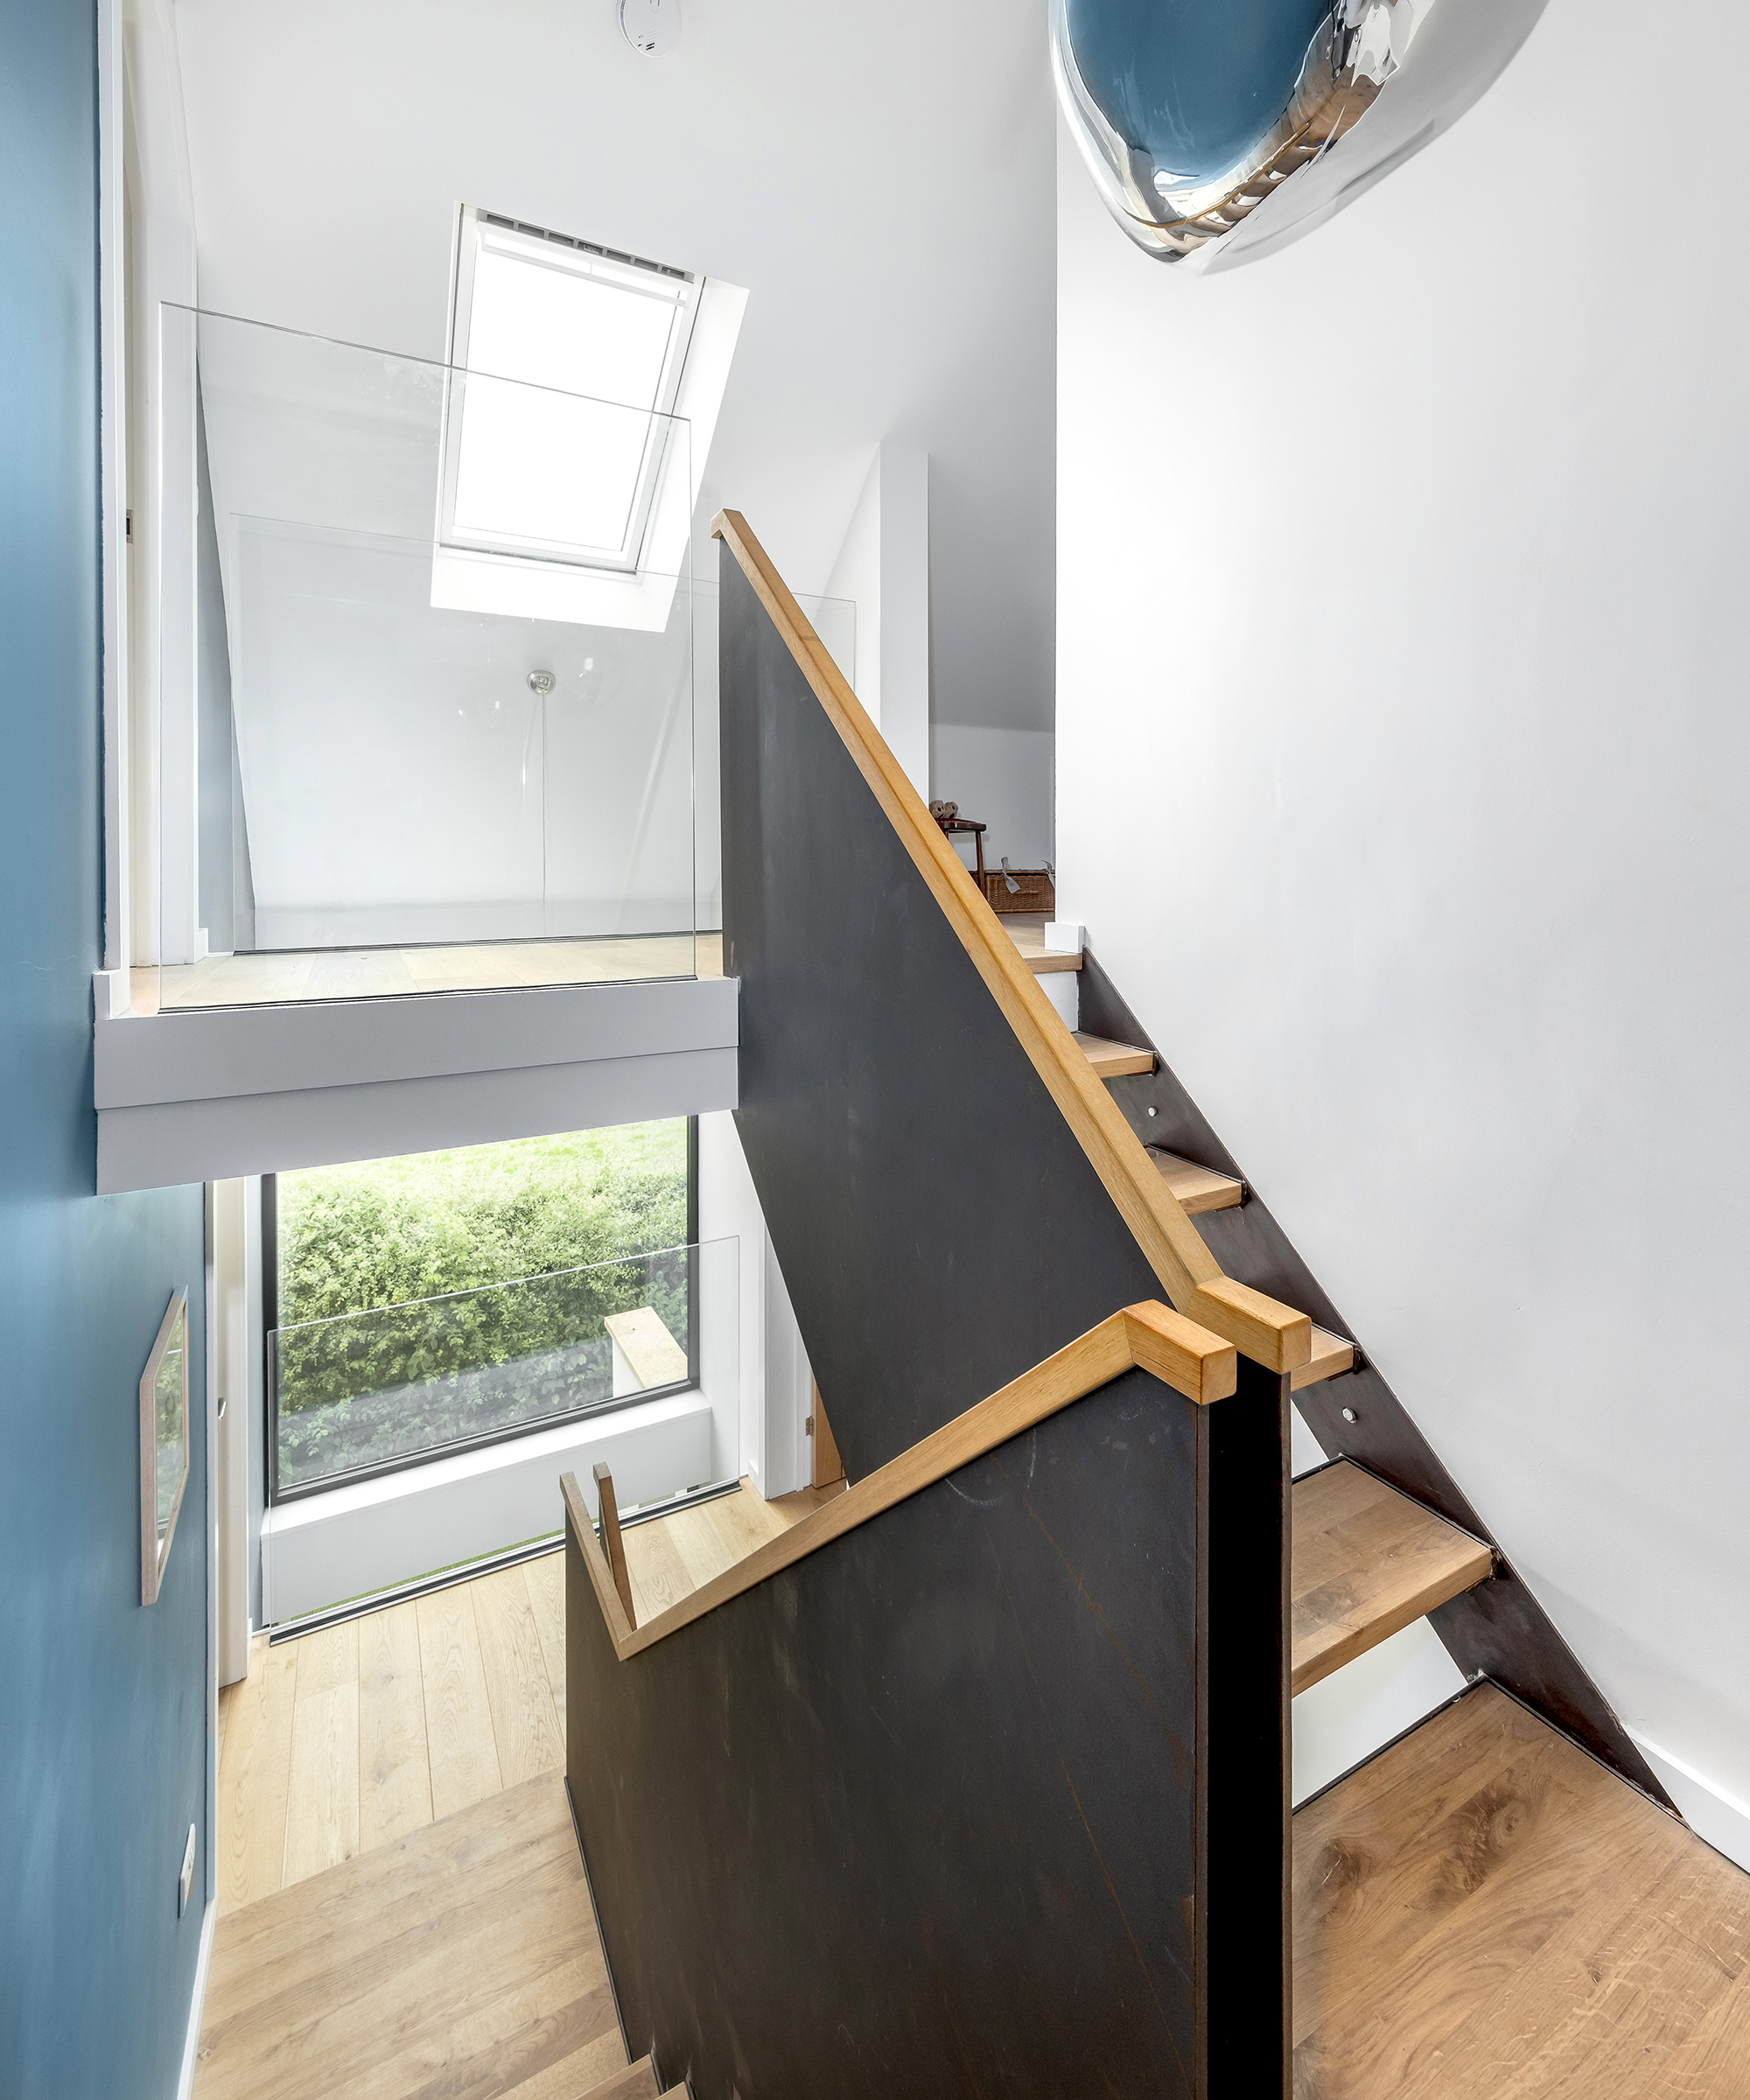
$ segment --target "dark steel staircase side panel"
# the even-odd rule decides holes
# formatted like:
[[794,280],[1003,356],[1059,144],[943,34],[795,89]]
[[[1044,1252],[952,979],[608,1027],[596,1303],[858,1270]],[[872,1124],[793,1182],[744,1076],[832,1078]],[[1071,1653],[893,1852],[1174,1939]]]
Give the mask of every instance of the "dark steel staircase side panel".
[[1128,1304],[1164,1295],[1152,1270],[738,563],[725,550],[720,560],[720,681],[724,972],[740,978],[740,1093],[736,1124],[788,1290],[849,1476],[859,1479]]
[[[576,1542],[567,1545],[567,1774],[627,2043],[706,2100],[755,2092],[768,2100],[948,2100],[979,2091],[1029,2100],[1194,2096],[1199,1647],[1214,1633],[1198,1623],[1199,1441],[1214,1414],[1134,1370],[621,1663]],[[1237,2002],[1271,1970],[1270,1919],[1235,1906],[1226,1920]],[[1251,2100],[1262,2087],[1216,2076],[1211,2100]],[[1252,1801],[1236,1838],[1260,1824]]]

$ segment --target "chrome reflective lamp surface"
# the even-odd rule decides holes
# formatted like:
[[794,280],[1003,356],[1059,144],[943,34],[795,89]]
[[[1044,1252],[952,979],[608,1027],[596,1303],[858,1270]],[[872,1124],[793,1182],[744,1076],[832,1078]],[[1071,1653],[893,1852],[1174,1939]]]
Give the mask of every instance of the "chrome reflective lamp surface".
[[1307,234],[1418,151],[1480,95],[1510,60],[1541,13],[1545,0],[1049,0],[1058,96],[1082,157],[1113,214],[1139,246],[1162,260],[1207,271],[1253,260]]

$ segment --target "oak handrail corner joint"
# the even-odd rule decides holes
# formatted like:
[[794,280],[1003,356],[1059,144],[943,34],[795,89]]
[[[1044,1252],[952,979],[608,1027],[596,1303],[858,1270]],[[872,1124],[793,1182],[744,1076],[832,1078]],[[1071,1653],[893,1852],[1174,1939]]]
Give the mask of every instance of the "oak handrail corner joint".
[[1144,1370],[1200,1407],[1234,1396],[1239,1376],[1236,1346],[1165,1305],[1150,1301],[1126,1307],[951,1421],[641,1626],[636,1624],[629,1594],[620,1587],[621,1563],[611,1564],[572,1472],[560,1476],[564,1505],[619,1659],[622,1662],[716,1609],[1133,1368]]
[[728,546],[849,752],[1174,1306],[1274,1373],[1289,1373],[1311,1361],[1311,1318],[1225,1276],[1191,1219],[1165,1185],[1138,1138],[893,755],[741,514],[724,508],[712,519],[711,534]]

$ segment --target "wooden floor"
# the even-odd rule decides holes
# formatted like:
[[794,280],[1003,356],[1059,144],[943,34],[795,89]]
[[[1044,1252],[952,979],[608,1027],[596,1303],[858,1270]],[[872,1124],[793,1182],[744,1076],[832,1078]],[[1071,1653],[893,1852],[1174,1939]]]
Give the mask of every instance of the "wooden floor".
[[578,2100],[626,2064],[561,1775],[553,1771],[501,1791],[395,1843],[221,1916],[215,1930],[193,2090],[199,2100]]
[[450,946],[260,952],[208,957],[194,964],[138,968],[130,974],[130,1013],[140,1015],[212,1006],[340,1000],[424,993],[721,975],[721,934],[682,934],[628,938],[515,941]]
[[[563,1765],[565,1728],[563,1553],[556,1552],[272,1648],[257,1640],[248,1679],[220,1693],[219,1900],[223,1915]],[[625,1533],[640,1620],[788,1528],[833,1491],[808,1492],[766,1502],[748,1488]]]
[[845,1489],[842,1480],[828,1488],[808,1489],[766,1502],[747,1488],[667,1518],[634,1526],[622,1534],[638,1622],[641,1625],[776,1536]]
[[1750,1878],[1493,1685],[1474,1690],[1294,1816],[1295,2100],[1735,2100],[1750,2092]]

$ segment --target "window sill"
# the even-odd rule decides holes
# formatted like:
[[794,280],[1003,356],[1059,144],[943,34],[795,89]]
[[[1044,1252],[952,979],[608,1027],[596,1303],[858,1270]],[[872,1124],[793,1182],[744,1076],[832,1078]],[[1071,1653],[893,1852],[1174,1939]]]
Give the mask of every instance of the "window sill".
[[563,1520],[558,1476],[569,1470],[588,1483],[595,1463],[605,1460],[612,1469],[618,1499],[626,1506],[656,1500],[683,1486],[713,1478],[711,1404],[696,1389],[298,1498],[266,1511],[262,1531],[263,1620],[274,1625],[554,1531]]

